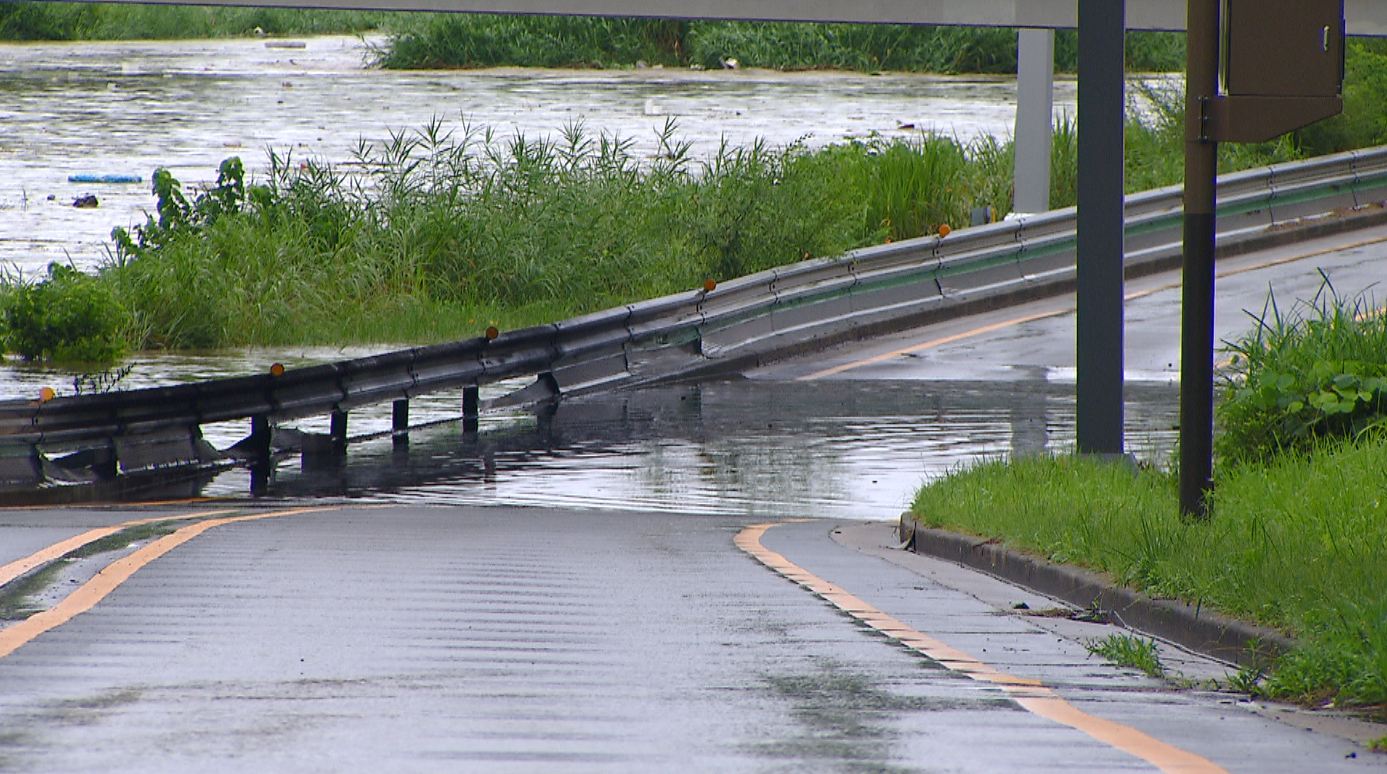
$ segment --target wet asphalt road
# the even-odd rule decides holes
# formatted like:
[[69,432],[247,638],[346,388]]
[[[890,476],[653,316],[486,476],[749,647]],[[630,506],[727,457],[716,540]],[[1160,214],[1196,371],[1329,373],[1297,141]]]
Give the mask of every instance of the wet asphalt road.
[[[1320,714],[1278,720],[1234,695],[1185,689],[1109,666],[1088,655],[1082,643],[1111,631],[1094,625],[1016,614],[1016,601],[1040,611],[1053,603],[940,563],[881,549],[893,539],[888,527],[819,520],[772,527],[763,545],[910,629],[888,637],[762,565],[733,543],[744,526],[768,518],[751,503],[778,502],[770,516],[820,516],[812,497],[782,495],[779,479],[746,476],[727,489],[746,499],[723,511],[679,512],[680,488],[662,489],[659,508],[583,508],[581,489],[570,495],[570,508],[518,508],[461,499],[442,505],[346,502],[371,489],[366,466],[353,487],[348,472],[304,473],[280,491],[285,508],[247,501],[156,508],[0,510],[0,568],[47,545],[104,524],[217,509],[275,514],[298,503],[324,509],[214,527],[143,566],[87,611],[6,651],[22,624],[0,627],[0,749],[0,771],[345,770],[1064,771],[1152,770],[1152,764],[1126,748],[1027,710],[1026,699],[948,659],[928,657],[901,644],[932,638],[999,672],[1041,682],[1079,712],[1232,772],[1384,771],[1387,761],[1334,734],[1303,730],[1326,722]],[[1034,359],[1066,351],[1063,308],[1055,315],[938,345],[931,343],[1028,310],[1007,310],[760,371],[721,398],[737,405],[759,381],[770,387],[849,363],[821,383],[888,376],[939,379],[982,372],[1029,374],[1015,388],[1034,395],[1066,382],[1062,353],[1037,381]],[[1342,290],[1378,274],[1385,232],[1338,240],[1358,247],[1293,263],[1295,249],[1226,264],[1230,283],[1306,288],[1316,263],[1338,262]],[[147,536],[134,546],[64,566],[32,605],[57,611],[152,544]],[[670,392],[621,409],[636,438],[661,435],[670,422],[654,409],[683,393]],[[1160,278],[1137,284],[1129,315],[1157,325],[1171,316]],[[447,465],[421,466],[436,496],[499,484],[481,461],[477,478],[437,476]],[[729,433],[747,411],[775,412],[775,400],[712,421],[695,411],[700,444]],[[1225,676],[1225,670],[1166,649],[1163,656],[1195,679]],[[725,471],[755,471],[755,434],[744,427],[745,455],[729,457]],[[572,449],[606,442],[576,422],[558,426]],[[846,395],[812,381],[795,383],[841,405]],[[796,463],[801,481],[823,473],[812,454]],[[422,442],[402,453],[445,457],[443,448]],[[528,449],[522,433],[515,450],[542,461],[552,450]],[[1163,335],[1143,328],[1128,341],[1163,343]],[[820,445],[849,444],[850,429]],[[552,425],[529,440],[556,439]],[[1165,356],[1150,347],[1143,357],[1156,364]]]
[[[1150,771],[1147,762],[1024,710],[995,685],[980,683],[902,647],[762,566],[732,545],[746,519],[653,513],[621,514],[534,509],[397,507],[335,508],[213,528],[136,573],[97,606],[0,660],[0,769],[18,771],[349,770],[802,771]],[[815,521],[772,527],[764,545],[914,627],[1015,675],[1042,679],[1082,710],[1144,732],[1235,771],[1363,771],[1387,760],[1344,757],[1354,745],[1264,719],[1229,696],[1185,691],[1102,664],[1072,638],[1102,634],[1091,624],[1066,632],[1000,608],[1016,600],[1043,609],[1044,600],[911,555],[907,568],[834,541],[830,522]],[[889,528],[850,528],[872,548],[890,540]],[[12,510],[0,516],[7,533],[33,517]],[[82,521],[119,520],[130,515],[93,510]]]

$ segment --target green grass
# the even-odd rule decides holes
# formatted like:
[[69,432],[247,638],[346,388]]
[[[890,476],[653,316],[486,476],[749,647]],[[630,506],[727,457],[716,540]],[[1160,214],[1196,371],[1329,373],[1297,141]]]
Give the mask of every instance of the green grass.
[[1104,638],[1093,640],[1085,645],[1090,653],[1100,656],[1117,665],[1136,669],[1152,677],[1162,678],[1166,675],[1154,640],[1130,635],[1113,633]]
[[377,12],[311,11],[289,9],[49,2],[0,2],[0,40],[95,40],[180,39],[249,36],[258,28],[266,35],[296,35],[352,33],[379,28],[401,15]]
[[1223,471],[1212,497],[1212,518],[1200,523],[1181,519],[1173,475],[1073,457],[1035,457],[985,463],[930,484],[919,492],[912,510],[924,524],[1004,540],[1008,545],[1060,562],[1077,564],[1106,573],[1116,582],[1157,596],[1183,599],[1286,631],[1299,639],[1299,648],[1278,662],[1263,686],[1269,695],[1305,701],[1333,698],[1340,703],[1370,706],[1387,704],[1387,602],[1380,593],[1387,581],[1387,443],[1387,439],[1369,438],[1319,447],[1311,454],[1286,454],[1269,463]]

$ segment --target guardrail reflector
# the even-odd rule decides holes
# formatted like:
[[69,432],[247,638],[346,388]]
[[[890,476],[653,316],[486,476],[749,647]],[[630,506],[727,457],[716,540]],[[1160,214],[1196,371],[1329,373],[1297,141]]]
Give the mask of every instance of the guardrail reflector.
[[45,403],[52,400],[56,397],[56,393],[53,388],[45,386],[40,389],[39,394],[39,403]]
[[272,377],[282,377],[286,370],[284,364],[275,362],[277,363],[272,364],[269,371]]

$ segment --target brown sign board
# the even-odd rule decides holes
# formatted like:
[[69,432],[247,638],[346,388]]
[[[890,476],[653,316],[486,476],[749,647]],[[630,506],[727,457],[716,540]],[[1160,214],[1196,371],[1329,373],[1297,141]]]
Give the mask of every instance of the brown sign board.
[[1207,121],[1189,127],[1203,138],[1223,142],[1261,142],[1341,112],[1345,31],[1344,0],[1224,0],[1218,44],[1222,92],[1207,103]]
[[1344,54],[1344,0],[1226,0],[1223,51],[1225,91],[1230,96],[1285,97],[1333,97],[1341,94]]

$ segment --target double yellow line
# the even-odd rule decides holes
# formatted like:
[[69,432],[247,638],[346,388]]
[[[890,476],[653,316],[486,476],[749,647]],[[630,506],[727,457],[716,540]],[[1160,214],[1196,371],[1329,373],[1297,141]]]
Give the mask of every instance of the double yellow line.
[[90,530],[0,567],[0,585],[95,541],[129,528],[153,523],[200,519],[153,541],[130,554],[111,563],[52,607],[0,631],[0,658],[4,658],[40,635],[61,625],[89,610],[142,568],[177,547],[213,528],[228,524],[274,518],[337,509],[331,506],[295,508],[238,515],[222,515],[236,513],[231,509],[226,509],[159,516],[130,520],[114,525]]

